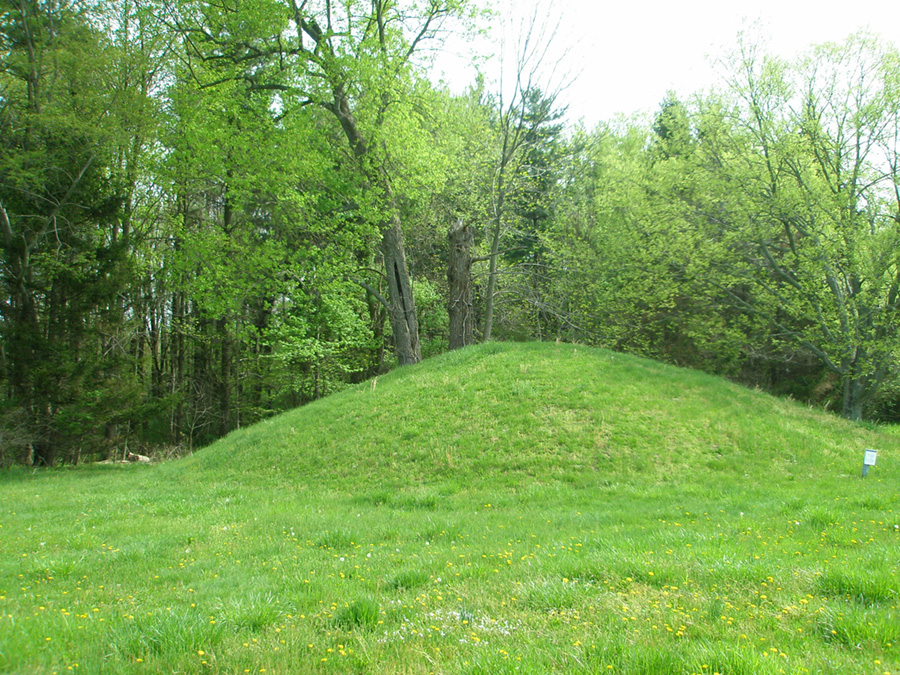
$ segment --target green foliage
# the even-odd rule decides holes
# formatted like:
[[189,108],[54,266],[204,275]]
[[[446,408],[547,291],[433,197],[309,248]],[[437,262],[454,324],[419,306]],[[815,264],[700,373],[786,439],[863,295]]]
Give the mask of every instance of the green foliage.
[[447,314],[445,309],[446,301],[435,285],[424,279],[414,284],[418,308],[421,314],[420,331],[423,342],[423,353],[426,357],[436,355],[446,350],[448,323]]
[[[508,338],[537,337],[558,333],[558,314],[547,296],[548,275],[543,238],[553,219],[555,191],[559,180],[558,164],[562,153],[561,135],[563,126],[558,122],[565,111],[557,108],[556,96],[525,84],[519,79],[509,102],[504,104],[504,92],[486,103],[491,107],[491,126],[494,133],[490,187],[490,226],[488,230],[486,283],[484,293],[484,341],[494,336],[495,312],[499,336]],[[502,296],[505,302],[498,304],[497,299]]]
[[135,362],[125,346],[135,326],[125,311],[119,292],[135,278],[134,242],[129,225],[129,186],[122,159],[129,125],[136,122],[125,106],[141,97],[117,97],[122,84],[113,66],[121,52],[96,28],[82,7],[23,3],[2,13],[4,66],[0,72],[0,148],[0,215],[4,294],[2,332],[3,371],[9,403],[24,409],[35,461],[48,464],[102,453],[103,430],[142,403],[142,392],[130,372]]
[[636,123],[621,129],[611,128],[574,140],[574,150],[566,166],[557,222],[547,239],[553,269],[566,269],[566,275],[553,276],[553,292],[567,319],[566,336],[683,364],[697,365],[717,372],[734,372],[734,362],[741,345],[742,317],[722,311],[694,282],[690,267],[702,240],[686,221],[668,192],[684,182],[685,168],[681,160],[657,161],[653,148],[648,153],[646,131]]
[[554,268],[567,272],[554,278],[555,296],[566,301],[569,336],[700,367],[838,406],[844,415],[856,419],[885,409],[881,398],[897,374],[898,235],[892,164],[879,158],[895,156],[898,124],[895,72],[885,65],[898,59],[894,51],[861,34],[843,44],[814,48],[807,59],[789,65],[764,54],[744,41],[727,65],[726,91],[694,98],[688,105],[668,94],[649,129],[641,122],[598,130],[568,165],[558,223],[547,240]]
[[543,253],[542,238],[552,220],[554,199],[559,175],[558,167],[563,151],[561,139],[563,125],[559,122],[565,111],[557,109],[555,99],[536,89],[529,89],[523,93],[522,115],[523,154],[510,181],[511,187],[507,198],[510,211],[518,219],[512,233],[510,246],[505,252],[505,256],[512,262],[524,261],[540,263]]
[[724,130],[699,145],[700,175],[709,190],[691,206],[692,218],[705,237],[717,243],[701,269],[736,308],[761,316],[788,342],[810,351],[843,382],[842,414],[858,419],[896,366],[896,293],[900,263],[896,253],[897,224],[894,218],[893,169],[882,166],[876,157],[895,154],[896,130],[900,125],[896,101],[896,72],[883,66],[897,58],[893,51],[862,35],[852,37],[843,45],[816,48],[793,69],[742,44],[732,66],[732,110],[726,114]]

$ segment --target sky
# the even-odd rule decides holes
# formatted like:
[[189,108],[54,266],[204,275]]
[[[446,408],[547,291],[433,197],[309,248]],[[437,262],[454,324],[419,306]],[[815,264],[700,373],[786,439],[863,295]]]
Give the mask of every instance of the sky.
[[501,44],[511,45],[513,40],[500,38],[504,24],[509,34],[522,24],[522,18],[534,16],[533,3],[539,3],[539,14],[552,17],[540,24],[558,27],[552,41],[554,54],[544,62],[563,61],[555,76],[544,73],[545,80],[571,80],[558,99],[569,106],[569,121],[583,120],[588,127],[621,114],[656,110],[668,91],[674,91],[684,98],[721,80],[714,62],[733,48],[742,29],[759,35],[767,44],[767,52],[790,59],[806,51],[809,46],[826,42],[841,42],[854,33],[865,29],[900,47],[900,0],[857,0],[853,4],[834,0],[833,4],[806,0],[755,0],[746,3],[727,0],[499,0],[496,5],[506,7],[494,23],[493,36],[470,46],[448,43],[436,68],[453,90],[459,90],[475,79],[472,50],[497,54]]

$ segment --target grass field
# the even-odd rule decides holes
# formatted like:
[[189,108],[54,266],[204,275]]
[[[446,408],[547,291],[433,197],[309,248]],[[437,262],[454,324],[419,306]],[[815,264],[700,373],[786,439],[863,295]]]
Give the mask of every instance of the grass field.
[[[0,473],[0,672],[28,674],[235,673],[446,673],[847,674],[900,675],[900,432],[857,424],[706,375],[600,350],[557,344],[487,345],[439,356],[239,432],[183,460],[152,466],[100,466],[37,472],[22,469]],[[864,448],[878,449],[878,463],[864,480],[860,475]]]

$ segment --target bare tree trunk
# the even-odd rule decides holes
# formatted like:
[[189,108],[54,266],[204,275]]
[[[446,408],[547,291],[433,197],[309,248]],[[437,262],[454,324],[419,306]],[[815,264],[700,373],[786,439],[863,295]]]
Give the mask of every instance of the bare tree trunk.
[[407,266],[402,233],[399,218],[394,214],[391,219],[391,223],[382,233],[381,247],[389,290],[389,312],[399,364],[406,365],[418,363],[422,359],[419,341],[417,316],[410,277]]
[[471,250],[474,244],[474,232],[459,218],[451,227],[448,234],[450,257],[448,272],[449,291],[448,304],[449,326],[449,349],[456,349],[474,343],[474,315],[473,290],[471,280],[471,269],[472,261]]
[[[177,291],[172,294],[172,315],[170,323],[171,376],[170,393],[174,395],[185,390],[185,373],[186,347],[185,338],[186,306],[187,302],[183,291]],[[176,444],[181,443],[185,426],[185,398],[180,396],[172,410],[170,430],[171,441]]]
[[[388,285],[389,299],[389,313],[399,365],[417,364],[421,359],[418,331],[418,322],[411,281],[406,261],[401,224],[389,179],[382,169],[373,171],[362,169],[372,183],[383,189],[390,212],[383,224],[381,248]],[[343,86],[339,84],[333,88],[334,100],[323,105],[336,116],[355,155],[362,168],[369,153],[369,147],[358,126],[357,121],[351,110],[349,99]]]
[[491,250],[489,256],[489,266],[488,281],[485,296],[485,319],[482,340],[484,343],[490,341],[492,335],[494,306],[494,297],[496,289],[497,272],[499,253],[499,245],[501,233],[501,219],[498,214],[496,221],[494,230],[492,234]]
[[231,399],[232,361],[232,344],[227,317],[223,317],[218,320],[216,325],[217,337],[221,342],[219,377],[220,388],[218,392],[220,435],[225,435],[232,430],[232,403]]

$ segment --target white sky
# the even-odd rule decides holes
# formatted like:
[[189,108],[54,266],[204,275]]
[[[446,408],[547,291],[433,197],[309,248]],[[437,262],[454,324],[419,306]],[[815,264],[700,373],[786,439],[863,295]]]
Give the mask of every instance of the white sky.
[[[770,52],[790,59],[814,43],[841,42],[849,35],[865,28],[900,47],[900,0],[858,0],[854,3],[838,0],[754,0],[742,3],[729,0],[501,0],[495,4],[511,7],[513,16],[532,16],[531,4],[541,2],[545,12],[557,15],[561,26],[554,40],[554,49],[567,50],[565,69],[578,77],[560,96],[561,102],[569,105],[569,120],[583,119],[588,127],[619,114],[656,110],[669,89],[684,97],[718,82],[712,61],[734,46],[738,33],[757,22]],[[455,91],[474,80],[475,72],[469,47],[448,45],[448,52],[460,55],[456,58],[442,57],[437,68]],[[482,41],[476,48],[495,54],[501,41],[495,34],[489,42]],[[503,16],[511,17],[508,9]]]

